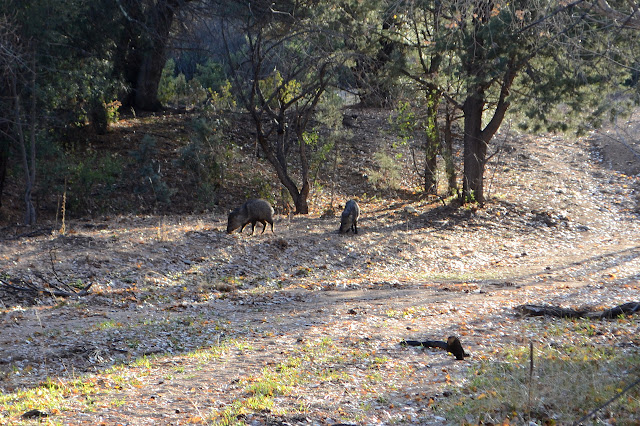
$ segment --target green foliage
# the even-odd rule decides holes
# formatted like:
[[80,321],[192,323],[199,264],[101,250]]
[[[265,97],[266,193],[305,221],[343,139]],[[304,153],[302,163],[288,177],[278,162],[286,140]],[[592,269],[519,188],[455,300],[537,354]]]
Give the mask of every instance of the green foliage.
[[374,154],[374,160],[377,167],[376,169],[367,169],[368,180],[377,188],[384,190],[397,190],[401,188],[402,172],[402,166],[396,157],[392,157],[383,151],[379,151]]
[[151,190],[156,201],[164,203],[169,203],[173,192],[163,180],[161,175],[158,160],[158,153],[156,149],[156,139],[146,134],[136,150],[130,151],[129,155],[134,161],[134,165],[138,175],[138,181],[134,188],[136,192],[142,194],[146,193]]
[[236,107],[236,101],[231,91],[232,87],[230,81],[226,81],[220,86],[219,91],[214,91],[210,88],[208,88],[208,101],[207,106],[214,111],[223,110],[234,110]]
[[343,112],[344,102],[337,92],[331,90],[324,92],[320,99],[315,117],[315,119],[329,129],[337,137],[344,137],[349,135],[343,133]]
[[73,212],[79,213],[89,211],[93,211],[100,202],[103,199],[114,191],[115,185],[119,180],[122,174],[124,159],[114,156],[99,156],[95,153],[87,155],[76,155],[68,158],[67,180],[67,210]]
[[123,87],[121,82],[114,74],[113,62],[109,58],[109,50],[114,46],[108,37],[113,36],[114,27],[110,25],[113,14],[111,8],[102,9],[99,20],[93,13],[105,5],[103,1],[89,2],[80,2],[73,0],[64,0],[53,2],[39,0],[31,2],[4,1],[12,4],[7,10],[11,10],[15,13],[24,40],[38,40],[30,46],[35,49],[38,72],[38,97],[42,120],[52,124],[52,128],[60,128],[73,123],[83,125],[89,122],[99,121],[98,127],[104,128],[107,120],[99,111],[104,111],[103,104],[116,98]]
[[63,127],[70,124],[81,126],[90,123],[97,127],[106,129],[109,119],[106,108],[106,103],[116,98],[118,91],[122,87],[119,81],[113,79],[111,63],[105,61],[88,58],[84,60],[58,64],[58,73],[48,75],[46,84],[39,93],[39,101],[44,107],[44,111],[48,112],[46,119],[52,121],[55,128]]
[[[388,120],[390,124],[400,138],[400,145],[405,145],[416,138],[416,133],[422,126],[412,105],[407,101],[399,101],[394,111],[395,114],[391,115]],[[395,148],[399,145],[396,141],[391,145]]]
[[192,79],[186,82],[183,74],[179,74],[179,84],[177,84],[178,98],[174,102],[179,105],[184,105],[190,108],[196,107],[204,103],[207,97],[207,92],[196,79]]
[[[266,165],[261,160],[241,161],[235,155],[230,158],[234,160],[234,167],[229,169],[229,173],[225,178],[225,182],[234,187],[241,189],[244,199],[255,198],[262,198],[270,202],[273,207],[278,211],[278,206],[283,200],[278,200],[282,188],[268,171],[265,170]],[[285,202],[291,200],[283,196]],[[228,148],[233,150],[233,145]]]
[[216,92],[220,92],[223,87],[228,84],[228,81],[222,65],[209,59],[204,65],[197,63],[195,76],[194,77],[201,85],[203,87],[209,91]]
[[310,133],[305,132],[303,135],[303,139],[306,145],[308,145],[312,150],[310,165],[310,169],[315,172],[313,175],[315,180],[321,167],[329,160],[330,153],[334,150],[335,144],[335,138],[329,136],[324,143],[320,143],[320,136],[318,132],[314,131]]
[[48,378],[36,386],[32,387],[5,393],[5,392],[0,393],[0,408],[3,412],[3,417],[6,416],[16,417],[36,407],[43,411],[55,411],[60,412],[68,407],[70,396],[80,394],[86,396],[85,406],[90,405],[91,396],[95,395],[98,391],[97,385],[87,380],[83,381],[81,379],[65,382]]
[[268,102],[272,107],[277,108],[292,101],[299,95],[302,88],[301,83],[293,79],[288,80],[285,82],[280,72],[276,70],[276,71],[266,78],[261,80],[258,82],[260,89],[265,96],[265,97],[269,97]]
[[266,179],[260,174],[253,174],[250,183],[249,188],[245,192],[245,198],[261,198],[266,200],[274,205],[276,201],[277,188],[272,184],[272,182]]
[[[310,211],[307,200],[310,180],[307,145],[300,143],[312,120],[317,105],[321,96],[334,80],[335,72],[346,56],[332,49],[338,44],[335,37],[327,37],[330,25],[324,13],[334,5],[320,4],[311,8],[304,7],[292,9],[293,5],[285,2],[277,4],[279,14],[261,6],[256,9],[253,4],[235,2],[224,17],[230,24],[222,27],[227,33],[224,40],[236,39],[241,31],[244,40],[241,46],[227,44],[226,48],[234,50],[228,57],[231,80],[238,100],[249,114],[255,127],[257,141],[294,201],[297,213],[306,214]],[[296,153],[300,157],[298,162],[289,158]],[[284,13],[288,9],[292,14]]]
[[[258,374],[243,377],[240,381],[244,388],[244,394],[222,410],[213,412],[212,419],[215,425],[234,425],[240,415],[267,410],[275,415],[285,409],[278,404],[278,397],[287,396],[296,396],[296,391],[302,386],[312,383],[322,386],[332,382],[350,385],[353,380],[353,375],[347,373],[353,365],[359,365],[366,380],[359,382],[360,390],[363,396],[358,399],[368,399],[375,395],[374,387],[387,384],[381,382],[380,369],[393,369],[393,363],[391,358],[376,356],[374,350],[365,346],[344,348],[337,345],[331,338],[326,337],[322,339],[303,343],[287,357],[280,362],[267,366]],[[338,412],[346,419],[352,419],[362,413],[357,409],[351,409]],[[305,413],[309,409],[305,403],[293,408],[287,407],[287,414]]]
[[158,100],[163,104],[168,104],[172,100],[177,97],[177,91],[175,77],[174,78],[175,70],[175,61],[172,59],[168,59],[162,71],[161,77],[159,82],[158,93]]
[[67,152],[47,138],[39,141],[37,148],[42,160],[38,162],[37,174],[41,177],[38,184],[38,197],[42,199],[53,196],[59,200],[66,191],[66,214],[79,215],[101,211],[105,207],[105,202],[116,190],[123,177],[123,173],[128,163],[128,159],[117,154],[107,155],[102,155],[92,150],[82,150],[74,146],[69,146]]
[[315,185],[317,178],[322,170],[324,176],[330,176],[331,167],[337,167],[338,157],[338,149],[344,141],[350,137],[351,133],[343,128],[343,114],[342,112],[343,102],[340,96],[336,93],[332,91],[328,91],[323,94],[318,105],[315,119],[321,124],[323,129],[322,133],[316,129],[309,133],[304,133],[305,143],[310,149],[311,154],[310,168],[312,172],[312,180]]
[[397,39],[393,37],[399,28],[407,28],[402,21],[406,5],[408,9],[416,7],[412,4],[407,5],[380,0],[373,1],[348,1],[332,7],[335,17],[328,13],[335,21],[331,21],[337,30],[344,34],[345,45],[340,47],[349,52],[348,73],[340,75],[344,86],[357,89],[361,104],[374,107],[390,106],[394,104],[400,87],[398,70],[405,64],[404,43],[401,37]]
[[406,101],[400,101],[395,109],[395,115],[389,117],[389,121],[402,139],[405,140],[412,138],[414,134],[415,130],[418,125],[416,115],[412,108],[410,103]]
[[[524,2],[441,2],[436,9],[431,2],[346,1],[296,6],[295,14],[287,2],[279,2],[277,15],[268,7],[238,2],[210,6],[234,23],[228,63],[199,59],[193,75],[177,73],[175,61],[166,62],[160,81],[159,98],[163,104],[189,108],[206,103],[214,111],[235,108],[235,100],[249,103],[246,110],[259,109],[257,120],[266,135],[275,135],[274,123],[305,139],[312,176],[320,173],[336,163],[345,134],[339,126],[339,107],[329,105],[337,95],[326,96],[316,105],[317,95],[335,83],[359,90],[365,102],[393,103],[400,82],[414,94],[429,87],[432,95],[412,112],[407,104],[400,104],[394,125],[405,143],[415,130],[426,131],[427,140],[437,140],[435,115],[418,111],[436,109],[442,92],[459,107],[472,96],[482,97],[484,126],[499,105],[507,105],[522,129],[584,132],[626,113],[638,103],[637,66],[638,32],[607,22],[606,16],[590,19],[590,9],[578,14],[553,2],[542,2],[535,8]],[[119,76],[125,74],[135,56],[134,47],[143,50],[152,37],[142,31],[135,33],[142,41],[129,40],[131,27],[123,8],[113,7],[112,0],[86,0],[35,1],[0,0],[0,9],[10,11],[20,39],[24,41],[24,64],[33,60],[37,73],[37,91],[28,89],[26,70],[19,69],[22,83],[20,111],[25,111],[29,97],[37,95],[40,128],[50,130],[51,144],[70,128],[92,124],[98,133],[104,133],[117,118],[127,90]],[[112,174],[108,165],[88,151],[58,165],[60,176],[37,175],[60,186],[61,176],[67,176],[79,198],[71,201],[79,209],[91,208],[81,203],[98,188],[109,187]],[[182,152],[182,159],[206,194],[217,191],[223,180],[224,154],[195,140]],[[152,188],[159,199],[168,200],[170,193],[151,161],[136,162],[146,183],[136,189]],[[379,183],[393,172],[388,159],[379,153],[377,160],[379,169],[369,175]],[[329,130],[295,128],[301,123],[314,123],[303,115],[305,110],[316,112],[315,120]],[[13,117],[11,102],[0,102],[0,116]],[[285,159],[278,172],[304,162]],[[263,181],[258,192],[273,193]],[[143,3],[137,11],[147,12],[152,3]],[[308,171],[292,170],[306,181]],[[237,84],[233,93],[227,75]],[[506,99],[499,99],[504,89],[509,89]],[[427,158],[433,154],[433,145],[427,147]],[[483,195],[479,187],[475,195],[482,202]],[[295,99],[291,109],[282,108]],[[513,85],[506,80],[515,74]]]
[[311,132],[304,132],[303,135],[303,143],[314,148],[318,146],[319,134],[315,131]]
[[163,69],[159,84],[158,93],[158,100],[164,104],[176,106],[182,106],[190,108],[201,104],[207,99],[207,92],[198,79],[194,78],[188,81],[183,73],[175,74],[175,60],[169,59],[166,63]]
[[108,122],[111,123],[116,123],[118,122],[120,117],[119,112],[119,110],[122,105],[120,101],[116,100],[113,101],[106,104],[107,118]]
[[[392,146],[405,145],[409,143],[418,141],[424,153],[424,175],[419,177],[424,180],[424,190],[430,192],[437,192],[437,176],[447,177],[438,172],[438,164],[437,155],[442,151],[437,120],[438,112],[438,103],[440,94],[428,88],[423,88],[425,99],[420,98],[411,102],[407,101],[399,101],[394,114],[390,116],[389,122],[399,138],[399,142],[394,142]],[[442,157],[446,160],[446,155]]]
[[180,150],[180,155],[176,162],[181,167],[188,171],[196,190],[197,198],[210,207],[216,200],[216,193],[225,182],[225,170],[232,157],[233,152],[231,146],[225,144],[221,136],[225,125],[221,120],[208,121],[203,118],[194,121],[190,142]]

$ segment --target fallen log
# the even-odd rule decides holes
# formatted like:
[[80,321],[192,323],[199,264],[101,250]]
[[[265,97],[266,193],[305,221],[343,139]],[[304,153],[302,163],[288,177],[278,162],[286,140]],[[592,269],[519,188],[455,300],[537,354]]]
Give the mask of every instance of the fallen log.
[[0,284],[6,288],[11,290],[36,294],[42,293],[43,294],[48,294],[57,297],[62,297],[85,296],[87,295],[93,283],[90,283],[79,292],[72,292],[64,291],[59,289],[51,288],[43,288],[35,286],[30,284],[24,283],[21,285],[15,285],[0,279]]
[[450,336],[446,342],[442,341],[423,341],[423,342],[412,340],[404,340],[400,342],[401,345],[406,346],[422,347],[425,348],[430,347],[443,349],[451,353],[455,356],[457,360],[464,360],[464,358],[469,356],[469,354],[465,352],[458,337],[454,336]]
[[630,315],[640,312],[640,302],[630,302],[612,308],[600,311],[578,310],[549,306],[533,305],[527,304],[518,306],[514,308],[519,315],[524,316],[550,316],[562,318],[577,318],[600,319],[612,319],[622,315]]

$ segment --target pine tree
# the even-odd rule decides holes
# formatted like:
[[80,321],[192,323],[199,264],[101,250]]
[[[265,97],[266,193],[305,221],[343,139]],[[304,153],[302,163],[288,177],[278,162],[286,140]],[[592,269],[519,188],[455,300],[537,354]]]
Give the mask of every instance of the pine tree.
[[[536,129],[564,130],[569,128],[569,122],[553,108],[562,103],[566,115],[572,115],[595,125],[605,110],[619,107],[607,98],[606,94],[622,91],[624,81],[630,74],[624,65],[633,67],[633,45],[638,31],[632,27],[611,26],[606,16],[587,4],[549,1],[487,1],[456,0],[439,2],[407,0],[402,6],[414,35],[412,46],[417,60],[413,61],[421,72],[425,70],[423,59],[427,53],[440,59],[437,76],[424,73],[423,87],[431,87],[462,113],[464,146],[463,196],[465,201],[484,203],[484,174],[490,143],[510,109],[526,113],[524,126],[532,126]],[[414,68],[408,68],[405,73],[415,78],[419,75]],[[432,16],[431,20],[417,19]],[[443,11],[437,16],[433,10]]]

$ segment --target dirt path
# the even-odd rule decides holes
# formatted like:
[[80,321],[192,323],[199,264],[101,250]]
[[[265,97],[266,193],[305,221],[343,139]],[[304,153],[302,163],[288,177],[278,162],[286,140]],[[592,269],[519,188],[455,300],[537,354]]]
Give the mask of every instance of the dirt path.
[[[3,276],[43,283],[63,276],[68,284],[93,284],[90,296],[69,299],[19,296],[5,290],[0,291],[0,388],[5,394],[34,387],[48,378],[68,383],[79,377],[93,385],[66,394],[53,418],[64,424],[179,424],[221,421],[228,415],[245,424],[330,424],[345,420],[361,424],[415,423],[442,424],[447,420],[429,415],[431,405],[465,383],[470,367],[507,346],[536,340],[527,321],[515,317],[513,307],[525,303],[550,304],[568,307],[608,307],[640,299],[640,226],[637,207],[639,178],[603,168],[588,142],[543,137],[505,141],[509,148],[491,164],[488,180],[492,202],[483,210],[454,210],[424,201],[359,199],[363,214],[358,235],[337,236],[337,218],[278,217],[275,235],[225,235],[225,217],[117,217],[97,223],[78,221],[67,225],[69,233],[4,239],[0,243],[0,269]],[[291,386],[275,393],[275,407],[259,407],[249,413],[233,413],[234,402],[246,405],[258,392],[250,387],[271,374],[286,376],[288,365],[295,373]],[[398,344],[402,339],[441,340],[457,334],[472,357],[461,363],[443,351],[404,348]],[[637,324],[616,334],[611,324],[593,338],[593,343],[638,348],[640,329]],[[0,422],[18,422],[17,418],[0,413]],[[128,368],[112,370],[112,366],[130,363]]]

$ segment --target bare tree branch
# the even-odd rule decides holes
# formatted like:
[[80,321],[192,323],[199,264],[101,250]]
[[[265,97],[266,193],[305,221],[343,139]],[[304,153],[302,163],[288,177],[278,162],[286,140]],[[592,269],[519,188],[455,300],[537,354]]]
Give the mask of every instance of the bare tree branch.
[[595,3],[595,10],[601,14],[615,21],[618,25],[629,28],[636,29],[640,29],[640,3],[630,0],[626,0],[630,10],[625,12],[615,9],[609,4],[607,0],[597,0]]

